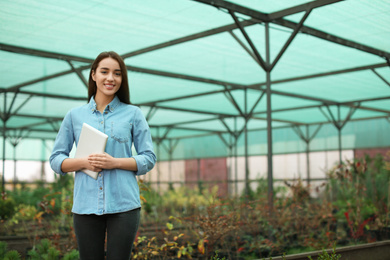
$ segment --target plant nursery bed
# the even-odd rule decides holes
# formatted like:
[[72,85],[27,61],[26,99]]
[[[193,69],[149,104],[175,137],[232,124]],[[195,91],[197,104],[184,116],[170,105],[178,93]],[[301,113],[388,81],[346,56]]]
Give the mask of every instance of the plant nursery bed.
[[[6,242],[8,250],[14,250],[18,251],[21,255],[22,257],[26,257],[29,250],[33,249],[32,248],[31,242],[27,236],[20,235],[17,235],[13,236],[0,236],[0,241]],[[59,241],[60,244],[68,243],[68,234],[64,234],[59,237],[61,237]]]
[[[389,260],[390,254],[390,239],[385,241],[375,242],[371,243],[352,246],[341,247],[335,249],[336,254],[341,255],[340,259],[345,260],[366,260],[370,259],[381,260]],[[323,251],[313,251],[309,252],[284,256],[280,256],[269,258],[265,258],[265,260],[308,260],[310,255],[313,260],[317,260],[319,256],[323,254]],[[333,249],[327,249],[326,252],[330,255],[333,251]]]

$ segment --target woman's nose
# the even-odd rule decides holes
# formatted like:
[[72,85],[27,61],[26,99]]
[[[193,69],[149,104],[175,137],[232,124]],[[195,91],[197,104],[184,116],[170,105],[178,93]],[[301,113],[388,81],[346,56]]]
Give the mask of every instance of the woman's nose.
[[114,78],[112,73],[108,73],[107,78],[109,80],[113,80],[113,78]]

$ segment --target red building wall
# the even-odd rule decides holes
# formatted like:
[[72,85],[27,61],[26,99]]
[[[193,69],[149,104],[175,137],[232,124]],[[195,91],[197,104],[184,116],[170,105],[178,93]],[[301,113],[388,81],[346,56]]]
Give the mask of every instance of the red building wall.
[[373,158],[378,154],[380,154],[384,156],[385,158],[387,153],[390,153],[390,147],[386,148],[380,148],[362,149],[358,149],[354,150],[354,158],[364,158],[366,154]]
[[[216,185],[218,186],[218,196],[228,196],[228,184],[227,182],[228,178],[228,174],[226,158],[209,158],[207,159],[203,159],[185,160],[185,182],[187,186],[192,188],[198,186],[198,182],[199,180],[207,182],[208,181],[212,181],[212,183],[202,183],[203,187],[207,187],[211,188]],[[188,183],[192,181],[194,183]]]

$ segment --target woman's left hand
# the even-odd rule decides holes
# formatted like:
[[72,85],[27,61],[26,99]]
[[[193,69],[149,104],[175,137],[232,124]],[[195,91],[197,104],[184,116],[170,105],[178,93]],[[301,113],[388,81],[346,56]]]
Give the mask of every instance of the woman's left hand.
[[106,169],[110,169],[117,168],[116,166],[116,162],[115,158],[110,155],[106,153],[102,153],[104,154],[93,154],[89,155],[88,160],[91,165],[97,168]]

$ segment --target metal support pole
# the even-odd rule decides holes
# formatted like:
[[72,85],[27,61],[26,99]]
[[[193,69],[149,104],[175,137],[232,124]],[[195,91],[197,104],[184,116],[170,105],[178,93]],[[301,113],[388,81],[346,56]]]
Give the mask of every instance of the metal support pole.
[[17,178],[17,171],[16,167],[17,169],[16,164],[17,166],[16,162],[17,164],[16,155],[16,144],[17,146],[16,142],[14,145],[13,143],[14,149],[13,153],[14,165],[14,173],[13,188],[14,192],[16,190]]
[[160,189],[160,177],[161,173],[160,168],[160,164],[161,160],[159,160],[160,156],[160,149],[162,138],[161,140],[159,132],[160,128],[157,128],[157,136],[158,136],[156,144],[157,144],[157,156],[158,160],[157,165],[157,190],[159,193]]
[[321,123],[310,137],[309,125],[306,125],[306,134],[305,134],[301,131],[300,126],[293,126],[292,128],[296,133],[304,142],[306,146],[306,156],[307,176],[307,183],[309,187],[311,179],[310,174],[310,143],[312,140],[316,135],[322,126],[322,124]]
[[[266,83],[267,105],[267,153],[268,175],[267,177],[268,181],[268,204],[271,216],[273,213],[273,163],[272,130],[272,117],[271,108],[272,110],[271,101],[271,71],[267,69],[266,74]],[[269,23],[265,23],[265,30],[266,52],[266,61],[267,67],[269,67],[270,61],[270,46],[269,27]]]
[[244,89],[244,105],[245,123],[244,129],[245,147],[245,193],[247,198],[249,198],[250,185],[249,180],[249,176],[248,157],[248,134],[247,125],[248,121],[247,116],[248,116],[247,111],[247,89]]
[[202,194],[202,187],[201,172],[201,162],[200,160],[202,159],[198,158],[197,161],[197,175],[198,185],[199,193]]
[[169,189],[172,189],[173,191],[172,176],[172,162],[173,152],[172,143],[172,139],[169,139],[169,152],[168,150],[169,158],[169,166],[168,164],[169,170]]
[[227,185],[227,190],[228,188],[227,194],[230,195],[232,194],[232,165],[233,149],[233,140],[234,136],[231,134],[229,134],[229,145],[228,149],[229,149],[227,158],[229,158],[230,163],[230,167],[228,168],[227,177],[228,184]]
[[[338,138],[339,154],[339,163],[341,166],[342,162],[342,140],[341,135],[342,127],[337,127],[338,131]],[[340,107],[341,106],[337,105],[338,117],[338,125],[340,125],[341,118],[340,111]]]
[[310,126],[306,125],[306,135],[307,139],[306,146],[306,156],[307,178],[307,186],[310,186],[311,177],[310,170],[310,146],[309,131],[309,127]]
[[3,158],[2,163],[3,161],[2,170],[2,192],[5,192],[5,154],[6,150],[5,146],[6,138],[6,121],[3,121],[4,126],[3,133]]
[[5,192],[5,160],[6,144],[5,146],[6,138],[6,124],[8,117],[6,110],[7,97],[7,93],[4,93],[4,104],[3,109],[4,113],[3,124],[3,154],[2,177],[2,192]]
[[234,117],[234,122],[235,144],[235,149],[234,153],[235,161],[235,192],[238,197],[238,164],[237,166],[238,160],[238,147],[237,149],[238,144],[237,127],[237,119],[238,118]]

